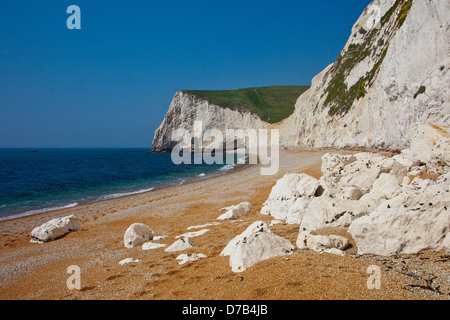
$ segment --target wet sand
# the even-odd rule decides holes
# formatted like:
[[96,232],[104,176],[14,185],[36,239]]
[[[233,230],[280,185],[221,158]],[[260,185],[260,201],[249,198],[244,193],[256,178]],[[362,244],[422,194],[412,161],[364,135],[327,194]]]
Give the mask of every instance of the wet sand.
[[[228,174],[179,186],[156,190],[146,193],[0,222],[0,299],[154,299],[243,300],[362,299],[448,299],[448,294],[440,294],[420,287],[422,279],[414,279],[391,265],[392,259],[387,262],[379,257],[360,257],[355,255],[357,249],[351,248],[345,257],[299,250],[289,256],[273,258],[259,263],[241,273],[232,273],[227,257],[219,257],[220,253],[230,240],[246,229],[248,225],[257,220],[269,222],[272,218],[258,213],[277,179],[289,172],[304,172],[320,178],[320,158],[324,152],[302,151],[281,153],[279,173],[275,176],[261,176],[259,166],[248,166]],[[174,237],[192,230],[186,228],[218,221],[221,208],[237,204],[244,201],[250,201],[255,209],[237,221],[223,221],[218,225],[205,227],[211,230],[202,236],[192,238],[194,247],[183,252],[167,253],[162,248],[144,252],[140,246],[127,250],[123,244],[123,234],[131,224],[138,222],[147,224],[158,235],[168,236],[156,242],[169,245],[175,241]],[[71,214],[76,214],[84,231],[71,233],[56,241],[44,244],[30,243],[30,233],[32,229],[53,218]],[[416,261],[428,261],[430,268],[445,268],[449,265],[442,252],[429,252],[407,257],[397,257],[407,266]],[[274,233],[283,237],[295,244],[298,233],[298,225],[279,224],[270,228]],[[367,283],[369,276],[366,269],[371,265],[377,265],[382,269],[381,290],[368,290]],[[67,268],[72,265],[80,266],[81,273],[81,290],[68,290],[66,283],[68,277]],[[180,266],[175,258],[181,253],[203,253],[208,257]],[[345,230],[319,230],[323,234],[340,234],[346,236],[355,244]],[[118,262],[126,258],[140,259],[138,263],[119,265]]]

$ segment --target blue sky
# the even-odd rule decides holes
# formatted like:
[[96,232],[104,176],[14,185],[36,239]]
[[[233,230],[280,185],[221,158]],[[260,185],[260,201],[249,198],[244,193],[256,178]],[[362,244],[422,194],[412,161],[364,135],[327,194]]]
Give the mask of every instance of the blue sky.
[[[99,0],[45,1],[4,0],[0,17],[0,147],[150,147],[155,129],[159,126],[175,92],[186,89],[233,89],[257,86],[286,85],[309,85],[314,76],[335,60],[350,35],[352,26],[370,0],[276,1],[195,1],[135,1],[103,1]],[[81,30],[70,30],[66,27],[67,7],[73,4],[81,8]]]

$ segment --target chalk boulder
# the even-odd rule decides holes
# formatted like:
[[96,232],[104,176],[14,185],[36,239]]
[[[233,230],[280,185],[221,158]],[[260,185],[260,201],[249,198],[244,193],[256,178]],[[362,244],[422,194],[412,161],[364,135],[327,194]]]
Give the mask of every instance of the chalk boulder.
[[233,272],[241,272],[245,270],[258,262],[274,257],[291,254],[296,248],[287,240],[272,233],[271,231],[265,223],[261,221],[256,221],[251,225],[241,234],[232,239],[222,251],[221,256],[230,256],[230,265]]
[[348,230],[355,241],[359,254],[375,254],[380,255],[413,254],[425,250],[442,250],[445,246],[445,239],[448,235],[450,227],[450,174],[439,178],[436,182],[424,184],[419,188],[413,186],[403,187],[403,192],[394,198],[384,202],[368,215],[353,221]]
[[311,198],[307,197],[300,197],[302,198],[297,198],[291,206],[289,206],[285,220],[287,224],[301,224],[304,215],[307,208],[312,200]]
[[320,183],[318,182],[320,181],[315,178],[306,174],[299,174],[298,176],[299,180],[296,186],[297,192],[298,190],[298,195],[302,197],[314,197],[316,194],[317,188],[318,190]]
[[360,217],[369,214],[374,209],[369,206],[368,201],[358,201],[341,199],[326,197],[319,197],[311,200],[311,201],[305,210],[300,226],[300,231],[315,230],[328,227],[348,227],[352,221]]
[[263,205],[260,213],[264,215],[269,215],[277,219],[286,221],[289,224],[300,224],[304,212],[303,211],[313,197],[318,196],[318,192],[323,189],[320,184],[320,181],[306,174],[286,174],[283,178],[279,179],[273,188],[268,198]]
[[253,206],[248,202],[244,202],[235,206],[229,207],[227,208],[227,212],[218,217],[217,220],[233,220],[238,219],[249,212],[253,209]]
[[370,196],[375,199],[386,199],[388,200],[393,198],[398,195],[401,191],[401,187],[398,181],[398,177],[391,174],[382,173],[378,179],[374,183],[371,191],[370,192]]
[[389,172],[392,168],[393,162],[389,161],[384,157],[380,155],[367,152],[354,155],[355,161],[345,166],[341,172],[337,186],[337,190],[344,190],[345,188],[350,186],[359,188],[363,194],[368,193],[371,189],[373,184],[379,177],[382,172]]
[[147,225],[140,223],[134,223],[127,229],[124,235],[124,244],[126,248],[132,248],[141,244],[147,241],[152,240],[155,235],[155,234]]
[[82,229],[77,219],[74,215],[70,215],[65,217],[53,219],[36,228],[32,230],[31,234],[31,241],[34,242],[44,243],[58,239],[73,231],[78,231],[82,230]]

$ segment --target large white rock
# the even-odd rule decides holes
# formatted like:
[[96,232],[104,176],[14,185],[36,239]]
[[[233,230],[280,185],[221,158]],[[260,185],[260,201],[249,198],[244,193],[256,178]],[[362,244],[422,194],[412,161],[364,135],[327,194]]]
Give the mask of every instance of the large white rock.
[[261,221],[256,221],[251,225],[241,234],[231,240],[221,253],[221,256],[230,256],[230,265],[233,272],[241,272],[245,270],[258,262],[274,257],[291,254],[296,248],[287,240],[272,233],[271,231],[265,223]]
[[288,217],[289,211],[295,202],[297,198],[292,197],[287,199],[280,198],[276,199],[267,199],[264,203],[262,208],[260,212],[263,215],[267,215],[271,216],[276,219],[286,221]]
[[303,213],[303,210],[311,200],[311,198],[315,197],[320,186],[320,181],[306,174],[286,174],[285,176],[277,181],[268,198],[263,205],[260,213],[264,215],[269,215],[277,219],[286,221],[289,224],[300,224]]
[[450,230],[450,177],[441,177],[437,182],[417,190],[413,187],[404,188],[403,192],[393,199],[384,202],[368,215],[353,221],[348,230],[355,241],[359,254],[393,255],[398,254],[413,254],[425,250],[439,250],[444,248],[444,240]]
[[173,252],[182,251],[193,247],[193,244],[190,238],[181,238],[173,243],[173,244],[164,250],[166,252]]
[[368,207],[368,202],[339,199],[327,197],[320,197],[315,199],[314,197],[305,210],[300,227],[300,231],[315,230],[328,227],[348,227],[352,221],[362,216],[370,213],[374,208]]
[[387,161],[386,158],[376,154],[366,152],[354,155],[356,160],[345,166],[341,172],[339,180],[337,184],[338,190],[343,190],[348,187],[355,187],[361,190],[363,194],[370,191],[374,182],[378,179],[381,173],[388,172],[392,169],[393,162]]
[[298,190],[298,195],[302,197],[304,196],[308,197],[312,197],[316,195],[316,192],[320,184],[318,180],[315,178],[306,174],[299,174],[299,180],[296,186],[297,192]]
[[396,176],[389,174],[383,173],[374,183],[371,191],[370,192],[370,196],[374,199],[391,199],[398,195],[401,191],[401,187]]
[[300,197],[302,198],[297,198],[291,206],[289,206],[285,221],[288,224],[301,224],[301,222],[305,213],[307,208],[312,200],[311,198],[305,197]]
[[217,220],[231,220],[238,219],[249,212],[253,209],[253,206],[248,202],[244,202],[239,204],[238,205],[227,208],[227,212],[218,217]]
[[297,189],[297,185],[304,176],[300,174],[288,173],[278,180],[275,185],[272,189],[268,199],[287,199],[299,197],[300,195]]
[[318,184],[323,188],[323,195],[342,198],[350,200],[358,200],[364,194],[370,191],[374,182],[378,179],[381,173],[387,173],[392,171],[395,161],[378,154],[365,152],[352,155],[333,154],[329,153],[322,156],[322,169],[323,175]]
[[32,230],[31,235],[31,241],[36,242],[43,243],[55,240],[62,237],[67,234],[74,231],[78,231],[82,230],[82,229],[77,219],[74,215],[70,215],[65,217],[53,219],[36,228]]
[[149,240],[152,240],[155,235],[155,234],[147,225],[140,223],[134,223],[127,229],[124,235],[124,244],[126,248],[132,248],[141,244]]

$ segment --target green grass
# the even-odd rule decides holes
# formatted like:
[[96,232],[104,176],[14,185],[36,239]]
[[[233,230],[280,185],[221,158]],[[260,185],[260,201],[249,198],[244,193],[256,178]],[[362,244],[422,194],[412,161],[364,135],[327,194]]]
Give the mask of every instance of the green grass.
[[243,112],[248,111],[259,116],[264,121],[272,124],[279,122],[288,117],[294,112],[296,100],[310,87],[307,86],[274,86],[270,87],[260,87],[232,90],[210,90],[206,91],[194,90],[185,90],[183,92],[192,94],[213,104],[226,108]]

